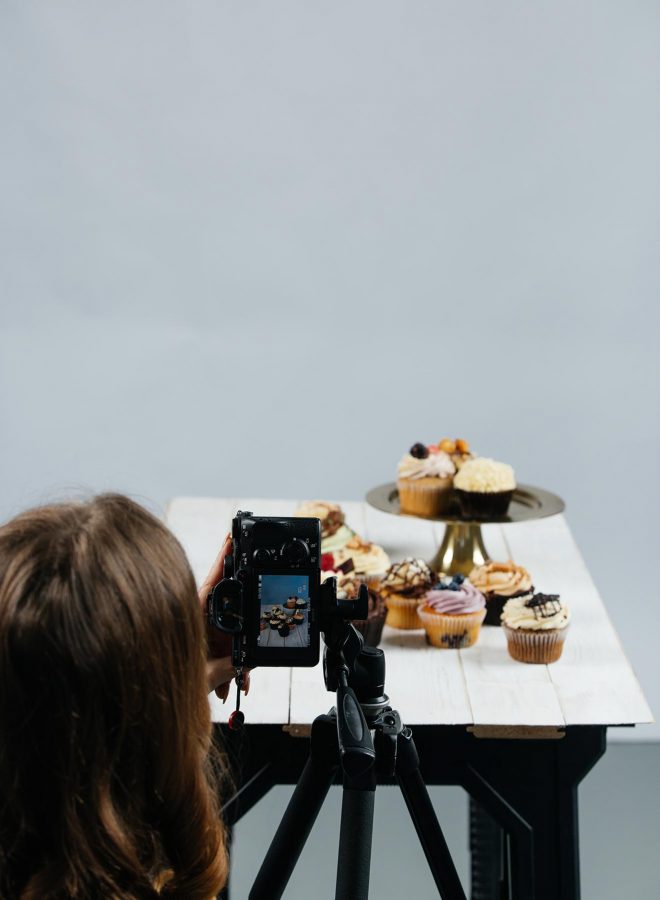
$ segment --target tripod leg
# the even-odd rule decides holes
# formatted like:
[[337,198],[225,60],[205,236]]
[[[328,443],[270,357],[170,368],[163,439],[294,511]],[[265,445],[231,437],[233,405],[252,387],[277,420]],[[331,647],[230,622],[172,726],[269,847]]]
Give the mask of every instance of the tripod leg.
[[396,776],[436,885],[443,900],[467,900],[463,889],[419,768],[419,760],[410,729],[405,728],[398,736],[397,747]]
[[345,784],[343,793],[335,900],[368,900],[375,793],[375,776],[371,773],[368,777],[370,782],[364,787],[352,787]]
[[336,774],[339,764],[335,720],[328,716],[319,716],[313,723],[310,753],[310,757],[302,773],[275,835],[257,875],[249,896],[249,900],[278,900],[284,891]]

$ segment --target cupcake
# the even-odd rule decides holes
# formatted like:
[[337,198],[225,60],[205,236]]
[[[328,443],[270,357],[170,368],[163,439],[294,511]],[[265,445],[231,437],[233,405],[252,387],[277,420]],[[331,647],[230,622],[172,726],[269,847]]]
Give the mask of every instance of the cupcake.
[[332,554],[332,567],[339,570],[348,560],[352,560],[354,570],[357,576],[369,586],[377,587],[390,565],[390,560],[384,549],[376,544],[364,541],[356,535],[349,540],[344,548]]
[[[361,620],[351,620],[351,624],[362,634],[365,644],[376,648],[380,642],[386,615],[386,610],[384,602],[377,592],[372,589],[368,588],[369,601],[367,619]],[[322,582],[331,577],[335,577],[337,582],[337,596],[341,599],[356,599],[362,582],[360,578],[354,570],[346,572],[339,570],[327,570],[321,573]]]
[[544,664],[554,662],[560,658],[568,628],[570,614],[567,605],[561,601],[559,595],[538,593],[526,598],[520,597],[509,600],[505,605],[502,615],[502,627],[506,635],[509,653],[513,659],[523,662]]
[[468,442],[458,438],[453,440],[449,438],[443,438],[437,445],[439,449],[449,455],[458,471],[464,463],[470,459],[474,458],[474,454],[470,450]]
[[529,598],[533,592],[532,578],[526,569],[510,561],[502,563],[490,561],[473,569],[468,576],[472,584],[485,595],[486,603],[486,611],[485,624],[499,626],[504,604],[510,599],[520,597]]
[[516,484],[514,472],[510,465],[487,458],[474,458],[465,462],[455,476],[453,484],[462,514],[465,518],[484,519],[506,515]]
[[304,622],[304,614],[301,612],[296,612],[292,617],[293,621],[297,624]]
[[449,455],[434,445],[427,446],[417,442],[399,462],[397,472],[397,485],[401,512],[421,517],[436,518],[448,512],[453,499],[452,482],[456,468]]
[[396,628],[405,629],[423,628],[417,612],[420,600],[434,582],[434,574],[424,560],[408,557],[401,562],[391,565],[382,580],[378,591],[387,608],[386,624]]
[[444,576],[425,594],[424,602],[418,608],[418,613],[426,632],[427,642],[435,647],[458,649],[472,646],[476,641],[486,613],[486,603],[484,597],[465,576],[459,574],[452,577]]
[[289,596],[286,601],[284,606],[288,609],[295,609],[297,604],[297,598],[294,596]]
[[307,600],[304,598],[297,598],[296,597],[294,607],[295,605],[295,609],[300,610],[304,609],[307,605]]
[[298,517],[313,518],[319,518],[321,525],[322,538],[329,537],[337,532],[344,523],[345,517],[340,505],[324,501],[313,500],[315,501],[304,501],[296,510],[294,515]]
[[276,618],[274,618],[269,621],[270,628],[274,630],[277,630],[281,624],[280,620]]
[[280,636],[285,637],[289,635],[290,631],[290,627],[288,623],[281,623],[277,629]]

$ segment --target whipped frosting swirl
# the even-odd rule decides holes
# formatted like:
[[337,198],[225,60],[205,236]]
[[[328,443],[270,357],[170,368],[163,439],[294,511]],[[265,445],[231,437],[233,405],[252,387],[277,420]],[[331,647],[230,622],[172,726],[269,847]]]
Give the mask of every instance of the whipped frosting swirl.
[[454,475],[456,468],[449,455],[443,451],[431,452],[426,458],[420,459],[414,457],[409,453],[405,454],[398,465],[398,477],[415,480],[426,477],[448,478]]
[[568,625],[570,618],[570,612],[566,604],[560,600],[559,595],[535,594],[531,597],[524,597],[512,598],[505,604],[501,618],[504,625],[512,629],[519,629],[537,631],[555,630],[564,628]]
[[382,547],[376,544],[364,541],[356,535],[334,554],[337,567],[350,558],[352,559],[357,573],[362,575],[373,576],[381,575],[390,567],[390,558]]
[[514,490],[516,486],[514,471],[510,465],[487,458],[480,457],[466,461],[461,467],[454,479],[454,487],[461,490],[484,493],[493,493]]
[[530,593],[533,589],[533,583],[530,574],[524,567],[516,565],[513,560],[504,563],[490,561],[474,568],[469,575],[469,579],[477,589],[487,595],[494,595],[510,597],[518,593]]
[[444,586],[442,581],[426,593],[424,609],[440,614],[464,614],[476,612],[485,608],[485,599],[482,593],[478,590],[466,579],[457,590]]

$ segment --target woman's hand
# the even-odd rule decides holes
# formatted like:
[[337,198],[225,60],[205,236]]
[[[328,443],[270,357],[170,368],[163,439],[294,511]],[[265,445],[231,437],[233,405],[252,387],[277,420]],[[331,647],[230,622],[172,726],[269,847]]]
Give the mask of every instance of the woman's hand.
[[[208,688],[209,692],[215,691],[216,695],[225,702],[228,696],[232,680],[235,676],[235,669],[232,663],[231,654],[231,637],[214,628],[209,623],[206,627],[212,629],[209,635],[209,643],[212,654],[206,664]],[[227,535],[219,552],[205,580],[199,589],[198,594],[200,605],[206,622],[207,616],[207,600],[212,588],[223,578],[225,558],[231,551],[232,544],[231,537]],[[250,681],[250,670],[243,670],[243,689],[245,694],[249,693]]]

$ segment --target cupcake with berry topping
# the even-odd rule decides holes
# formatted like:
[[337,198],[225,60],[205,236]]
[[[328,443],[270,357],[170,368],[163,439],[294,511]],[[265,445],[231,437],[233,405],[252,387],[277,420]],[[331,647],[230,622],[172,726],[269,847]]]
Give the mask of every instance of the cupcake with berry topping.
[[453,480],[453,485],[464,519],[485,519],[506,515],[516,484],[514,470],[510,465],[487,458],[480,457],[468,460],[462,465]]
[[472,584],[483,593],[486,599],[486,613],[485,624],[499,626],[503,609],[506,602],[513,598],[522,597],[526,599],[532,595],[534,589],[532,579],[528,571],[524,567],[516,565],[513,561],[503,562],[489,561],[473,568],[468,577]]
[[352,560],[354,573],[370,587],[377,587],[391,563],[387,554],[382,547],[374,543],[368,542],[355,535],[347,543],[344,548],[332,554],[333,567],[338,568],[348,560]]
[[390,566],[380,584],[378,591],[387,608],[386,624],[399,629],[418,629],[423,627],[417,611],[421,599],[434,582],[434,574],[425,560],[408,557],[402,561]]
[[515,660],[528,663],[546,664],[558,660],[561,655],[570,619],[569,609],[558,594],[549,594],[537,593],[527,598],[520,597],[509,600],[505,605],[502,616],[502,628],[506,635],[509,654]]
[[456,468],[450,456],[435,445],[426,445],[417,442],[399,462],[397,472],[397,484],[401,513],[430,518],[436,518],[448,512],[453,499],[452,481]]
[[440,648],[460,649],[472,646],[477,640],[482,622],[486,614],[486,603],[484,597],[465,576],[459,574],[452,576],[442,576],[425,594],[424,601],[418,608],[418,614],[426,632],[427,643]]

